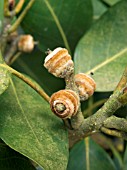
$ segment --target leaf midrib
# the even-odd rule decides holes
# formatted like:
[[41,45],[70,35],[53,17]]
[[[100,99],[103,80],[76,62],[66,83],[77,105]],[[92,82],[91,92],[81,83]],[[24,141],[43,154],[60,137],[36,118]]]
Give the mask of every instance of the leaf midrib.
[[127,52],[127,48],[124,49],[118,53],[111,57],[110,57],[106,60],[105,60],[99,64],[97,65],[95,65],[97,66],[93,68],[87,72],[86,73],[86,74],[90,74],[91,72],[95,73],[94,72],[100,69],[106,65],[120,57],[122,57],[123,54]]
[[68,41],[67,42],[67,38],[60,23],[58,18],[55,13],[48,0],[44,0],[44,1],[52,16],[53,17],[56,24],[58,28],[58,30],[59,30],[61,35],[66,48],[68,49],[69,53],[71,53],[71,52]]
[[89,137],[88,137],[84,139],[85,145],[86,151],[85,149],[86,155],[86,170],[90,170],[90,159],[89,155],[90,157],[89,152]]

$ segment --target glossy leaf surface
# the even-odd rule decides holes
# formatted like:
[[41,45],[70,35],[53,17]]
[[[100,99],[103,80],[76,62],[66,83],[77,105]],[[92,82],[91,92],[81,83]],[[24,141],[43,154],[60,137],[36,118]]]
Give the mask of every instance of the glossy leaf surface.
[[53,49],[52,50],[58,46],[63,46],[69,49],[70,47],[71,51],[73,51],[78,41],[84,33],[89,27],[91,23],[92,19],[92,5],[90,0],[76,1],[70,0],[66,0],[62,1],[56,0],[54,3],[54,0],[37,0],[33,5],[32,7],[25,18],[22,24],[24,31],[28,33],[33,34],[36,39],[40,44],[41,50],[47,50],[47,48]]
[[119,3],[108,10],[91,28],[87,33],[80,41],[76,49],[74,58],[75,62],[76,73],[83,72],[90,74],[92,72],[94,73],[93,77],[95,80],[97,84],[97,91],[113,91],[119,81],[125,68],[127,64],[127,37],[126,39],[127,33],[127,24],[126,20],[127,16],[127,1],[125,0],[124,0]]
[[15,77],[14,76],[7,91],[1,95],[0,104],[0,136],[9,146],[17,151],[33,160],[43,167],[46,170],[54,169],[58,169],[65,170],[67,165],[68,157],[68,140],[67,133],[61,120],[55,117],[51,111],[50,112],[49,104],[32,89],[26,84],[21,80]]
[[107,153],[98,145],[92,140],[91,139],[87,140],[85,139],[78,143],[71,149],[70,153],[69,162],[67,170],[88,170],[86,169],[95,170],[111,170],[115,170],[115,166],[113,162]]
[[17,152],[8,147],[7,145],[0,140],[0,169],[3,170],[35,170],[35,168],[30,161],[30,160],[23,156]]
[[114,5],[120,1],[122,0],[101,0],[110,6]]
[[105,11],[106,13],[107,7],[99,0],[92,0],[93,8],[93,14],[94,12],[93,19],[95,20],[99,19],[101,16],[101,14],[102,16]]
[[127,141],[126,143],[126,147],[124,155],[124,161],[123,164],[124,162],[123,166],[123,170],[127,170]]

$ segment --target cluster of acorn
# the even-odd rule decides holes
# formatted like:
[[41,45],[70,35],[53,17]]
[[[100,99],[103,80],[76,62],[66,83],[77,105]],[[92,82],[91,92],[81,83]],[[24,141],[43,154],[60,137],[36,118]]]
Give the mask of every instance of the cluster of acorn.
[[[94,93],[96,86],[96,84],[94,80],[89,76],[83,73],[79,73],[74,76],[74,80],[78,90],[78,94],[75,92],[76,91],[64,89],[66,90],[61,90],[53,94],[50,99],[50,107],[54,114],[63,119],[71,118],[73,116],[77,113],[79,106],[80,101],[83,101],[88,99]],[[50,73],[57,77],[64,78],[66,78],[66,76],[71,76],[74,72],[74,64],[72,60],[70,55],[68,53],[67,49],[58,47],[47,56],[44,63],[45,68],[47,68]]]

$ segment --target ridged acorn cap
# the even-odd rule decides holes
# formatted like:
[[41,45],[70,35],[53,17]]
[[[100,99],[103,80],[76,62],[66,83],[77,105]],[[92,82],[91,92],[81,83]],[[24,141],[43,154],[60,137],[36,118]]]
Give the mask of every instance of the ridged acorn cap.
[[65,119],[70,118],[76,114],[79,107],[79,98],[78,96],[74,91],[70,90],[61,90],[57,92],[52,95],[50,99],[50,105],[51,109],[55,115],[56,115],[62,119]]
[[94,80],[89,76],[83,73],[78,73],[80,74],[76,74],[74,78],[75,80],[76,85],[78,89],[81,102],[82,101],[86,100],[91,96],[92,96],[96,88],[96,84]]
[[74,71],[74,65],[70,55],[68,53],[67,49],[59,47],[57,48],[48,55],[45,59],[44,63],[44,67],[47,68],[50,73],[57,77],[63,78],[67,76],[65,75],[69,75],[73,73],[72,72]]

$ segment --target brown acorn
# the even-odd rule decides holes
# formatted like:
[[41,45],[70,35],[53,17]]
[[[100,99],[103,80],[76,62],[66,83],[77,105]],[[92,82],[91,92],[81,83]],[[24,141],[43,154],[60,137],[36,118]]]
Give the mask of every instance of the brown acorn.
[[80,74],[76,74],[74,78],[75,79],[75,83],[77,87],[79,92],[80,100],[83,101],[87,100],[90,96],[92,96],[95,90],[96,86],[96,84],[94,80],[89,76],[83,73],[78,73]]
[[30,35],[21,35],[18,42],[18,47],[19,51],[26,52],[27,53],[31,52],[34,48],[34,44],[35,45],[33,37]]
[[57,92],[52,95],[50,99],[50,105],[51,109],[55,115],[56,115],[62,119],[65,119],[70,118],[76,114],[79,107],[79,97],[74,91],[70,90],[61,90]]
[[72,74],[74,70],[74,65],[70,55],[68,53],[67,49],[59,47],[57,48],[53,51],[45,58],[44,67],[47,68],[50,73],[57,77],[64,78],[68,75]]

